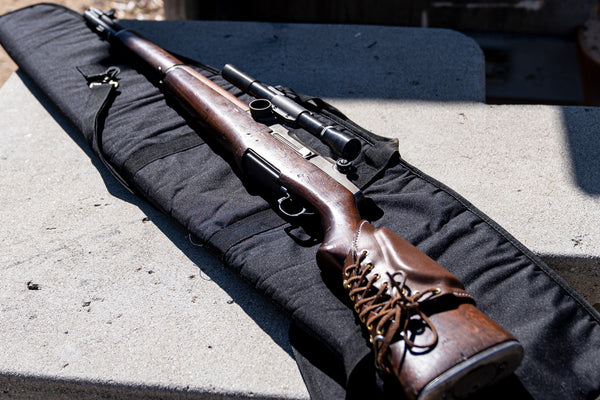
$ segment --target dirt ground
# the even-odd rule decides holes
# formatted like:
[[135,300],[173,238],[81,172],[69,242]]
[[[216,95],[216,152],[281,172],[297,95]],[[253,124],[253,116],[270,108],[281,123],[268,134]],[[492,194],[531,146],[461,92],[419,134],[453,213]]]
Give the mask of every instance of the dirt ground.
[[[64,5],[74,10],[81,12],[89,7],[93,7],[101,9],[117,9],[117,18],[128,19],[160,20],[164,19],[164,9],[163,0],[48,0],[51,2]],[[17,68],[17,67],[0,45],[0,87]],[[41,0],[0,0],[0,15],[34,4],[42,2]]]

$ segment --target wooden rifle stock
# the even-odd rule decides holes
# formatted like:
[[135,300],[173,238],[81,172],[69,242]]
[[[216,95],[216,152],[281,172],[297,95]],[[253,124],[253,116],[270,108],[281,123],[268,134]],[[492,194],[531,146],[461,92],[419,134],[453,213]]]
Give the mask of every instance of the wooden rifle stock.
[[320,218],[325,239],[317,252],[319,267],[338,271],[355,309],[371,338],[378,367],[397,377],[409,398],[427,399],[465,397],[478,389],[506,376],[516,369],[522,357],[522,348],[514,338],[474,306],[472,299],[458,279],[409,243],[385,228],[376,229],[366,221],[362,220],[355,202],[355,195],[346,185],[306,159],[272,134],[271,128],[255,121],[251,116],[247,105],[199,73],[159,47],[128,30],[118,29],[108,35],[110,41],[129,51],[149,68],[166,91],[180,102],[197,121],[211,131],[219,144],[230,152],[241,171],[256,164],[291,196],[310,206]]

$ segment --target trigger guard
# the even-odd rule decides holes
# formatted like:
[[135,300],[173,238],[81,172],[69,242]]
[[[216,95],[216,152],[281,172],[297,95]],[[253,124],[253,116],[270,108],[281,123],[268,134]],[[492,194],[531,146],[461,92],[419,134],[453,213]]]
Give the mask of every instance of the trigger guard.
[[300,211],[296,212],[290,211],[285,209],[285,206],[286,202],[291,203],[293,208],[294,207],[292,197],[288,194],[286,194],[286,195],[278,199],[278,207],[280,211],[280,212],[289,217],[298,217],[307,214],[309,214],[306,209],[305,207],[300,207]]

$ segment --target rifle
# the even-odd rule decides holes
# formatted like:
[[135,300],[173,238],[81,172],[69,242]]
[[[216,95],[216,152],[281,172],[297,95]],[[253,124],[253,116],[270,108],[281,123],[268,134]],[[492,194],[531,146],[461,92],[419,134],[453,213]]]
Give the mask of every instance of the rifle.
[[[342,157],[352,158],[361,151],[356,139],[320,122],[308,111],[275,89],[265,85],[231,65],[226,65],[222,71],[223,77],[258,99],[248,105],[166,51],[117,23],[112,13],[91,8],[83,14],[90,27],[142,67],[167,95],[177,100],[194,120],[207,129],[214,141],[226,150],[245,179],[278,197],[279,211],[290,218],[312,213],[319,217],[323,239],[316,256],[319,267],[337,274],[372,344],[377,367],[398,379],[407,397],[413,399],[462,398],[511,374],[522,360],[523,349],[516,339],[478,309],[458,278],[406,241],[385,227],[377,228],[360,216],[362,193],[347,177],[348,164]],[[278,115],[277,122],[297,124],[324,141],[342,158],[337,163],[306,146],[279,123],[272,124],[272,115]]]

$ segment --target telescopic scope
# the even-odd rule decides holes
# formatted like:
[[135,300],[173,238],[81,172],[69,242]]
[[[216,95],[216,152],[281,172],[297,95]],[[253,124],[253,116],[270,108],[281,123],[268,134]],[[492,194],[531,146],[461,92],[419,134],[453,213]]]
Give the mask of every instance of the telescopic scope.
[[314,117],[311,112],[273,87],[268,87],[249,75],[243,72],[230,64],[226,64],[221,72],[222,76],[228,81],[246,93],[250,94],[258,98],[267,100],[271,103],[272,109],[275,113],[280,115],[284,118],[292,121],[303,128],[329,146],[336,154],[344,159],[351,161],[357,157],[361,150],[361,142],[357,139],[331,126],[326,126]]

